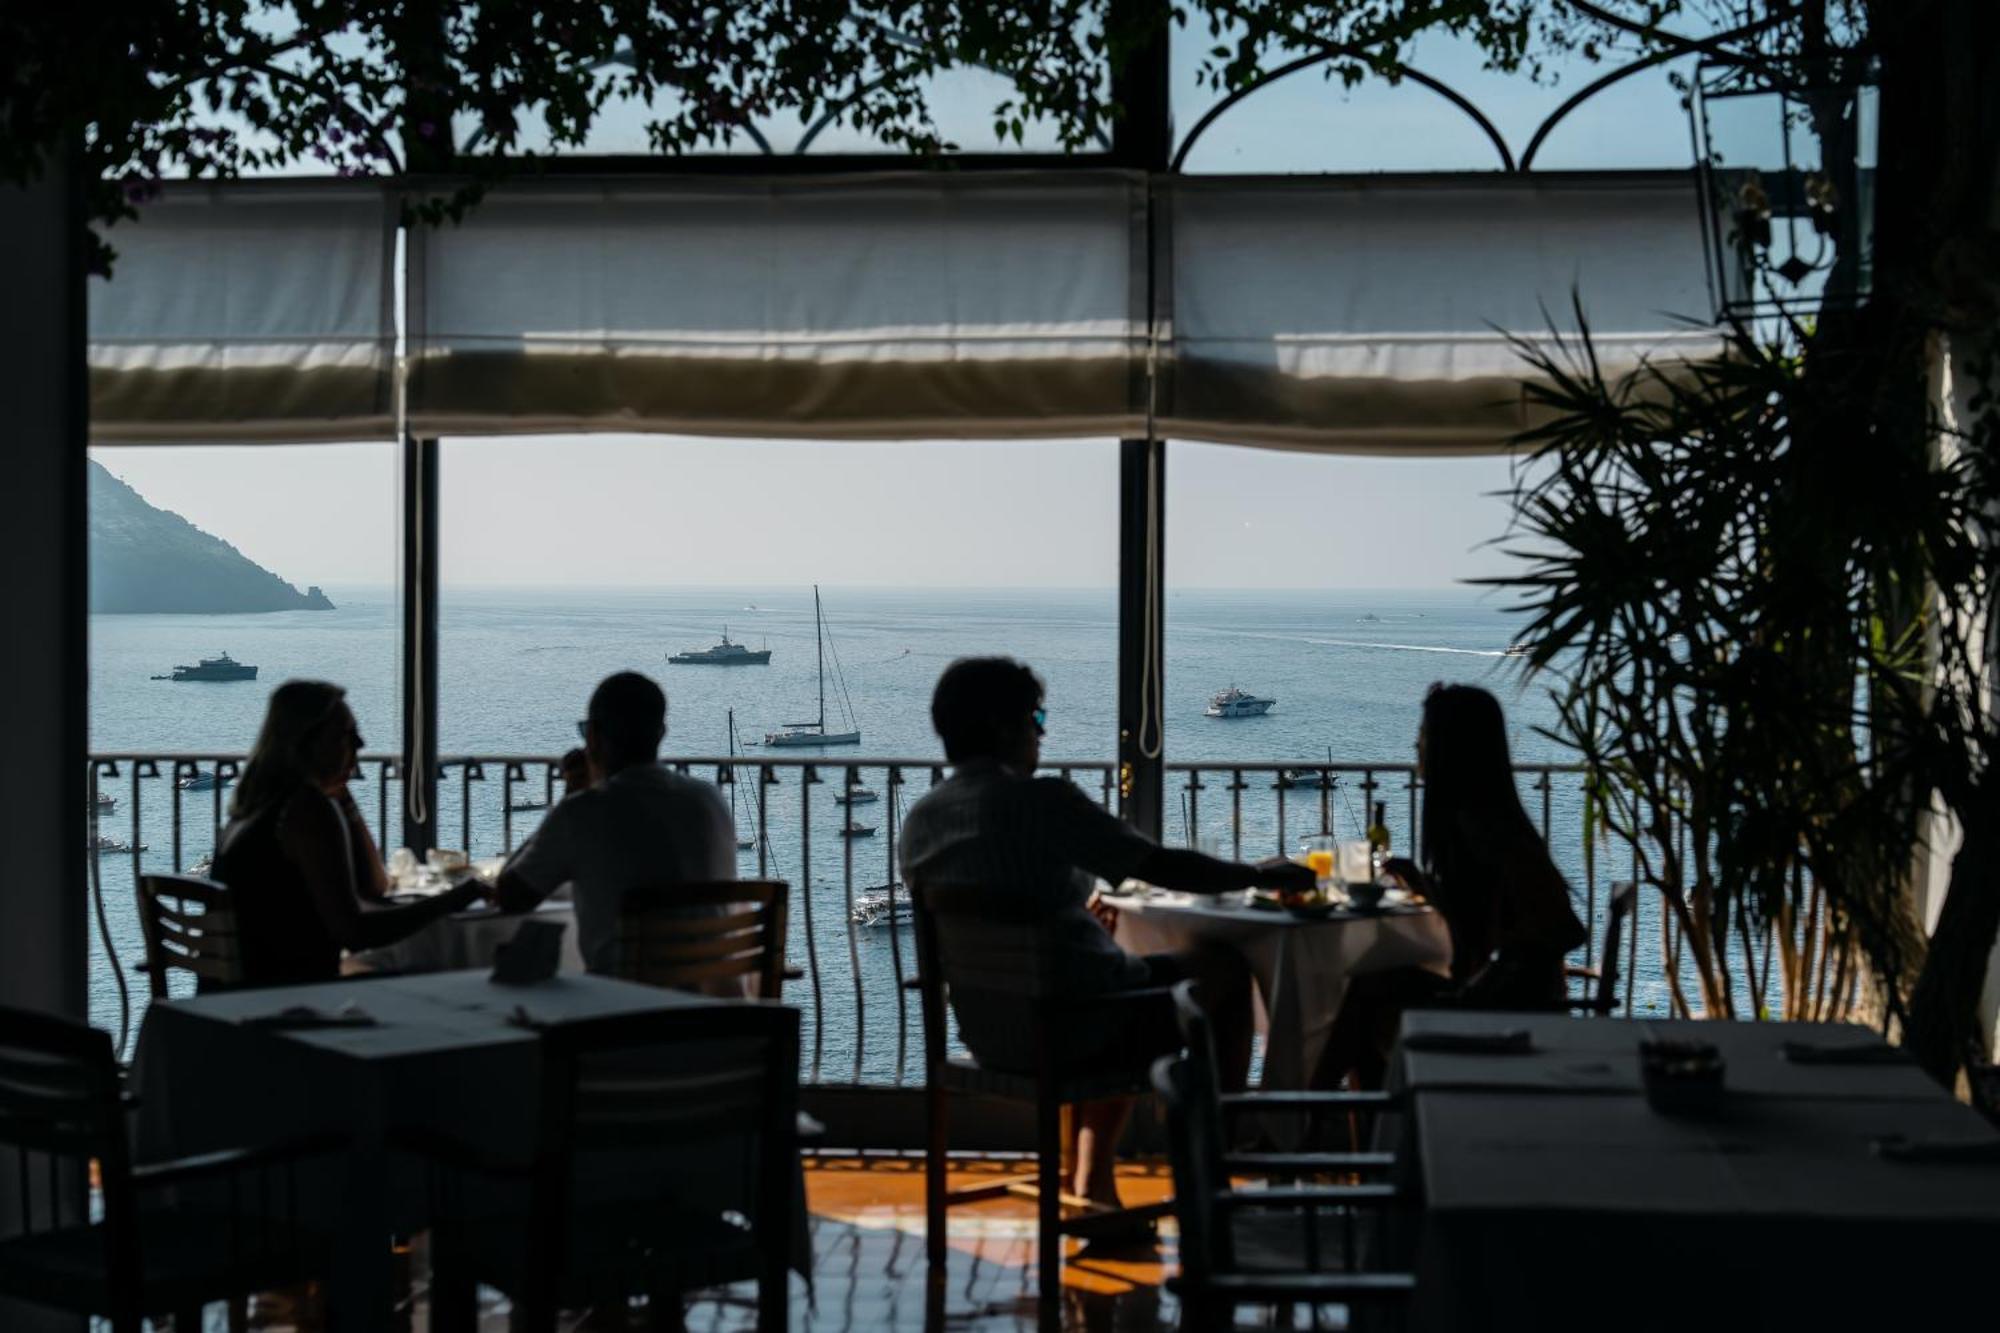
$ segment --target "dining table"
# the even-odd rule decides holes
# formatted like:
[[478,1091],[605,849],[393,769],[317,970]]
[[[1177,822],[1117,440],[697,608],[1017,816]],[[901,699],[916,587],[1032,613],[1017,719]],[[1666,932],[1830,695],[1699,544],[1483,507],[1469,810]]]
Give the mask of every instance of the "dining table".
[[[1399,1132],[1403,1180],[1421,1205],[1406,1260],[1418,1276],[1412,1328],[1527,1327],[1573,1321],[1629,1329],[1918,1327],[1943,1316],[1955,1300],[1975,1299],[1974,1279],[2000,1250],[2000,1130],[1950,1096],[1871,1030],[1847,1024],[1595,1018],[1434,1010],[1406,1014],[1391,1079],[1407,1107]],[[1721,1058],[1721,1092],[1693,1105],[1648,1097],[1640,1044],[1655,1041],[1702,1043]]]
[[1403,966],[1448,973],[1452,945],[1443,919],[1434,909],[1396,893],[1369,910],[1344,905],[1300,913],[1267,906],[1246,894],[1200,895],[1170,892],[1129,884],[1103,898],[1118,914],[1113,938],[1126,950],[1139,954],[1180,952],[1207,945],[1224,945],[1244,958],[1255,983],[1256,1023],[1264,1038],[1260,1086],[1276,1091],[1307,1088],[1352,978]]
[[[488,904],[453,913],[396,942],[351,955],[350,969],[357,972],[420,973],[492,967],[502,946],[512,939],[524,920],[536,920],[563,926],[558,970],[570,973],[584,972],[574,906],[565,887],[526,913],[507,912]],[[391,902],[414,902],[449,889],[454,876],[422,862],[391,870]],[[493,857],[471,861],[464,869],[489,886],[496,881],[505,858]]]
[[[540,1030],[555,1023],[726,1002],[594,975],[561,974],[530,984],[501,984],[481,970],[352,979],[324,984],[224,992],[156,1003],[147,1011],[135,1053],[136,1151],[142,1161],[335,1134],[347,1145],[336,1157],[303,1165],[294,1179],[296,1217],[333,1237],[328,1322],[342,1333],[388,1329],[395,1321],[391,1237],[413,1235],[431,1221],[435,1179],[427,1162],[400,1146],[423,1135],[447,1137],[492,1160],[525,1160],[535,1144],[540,1070]],[[676,1185],[717,1211],[746,1205],[725,1171],[708,1177],[697,1162]]]

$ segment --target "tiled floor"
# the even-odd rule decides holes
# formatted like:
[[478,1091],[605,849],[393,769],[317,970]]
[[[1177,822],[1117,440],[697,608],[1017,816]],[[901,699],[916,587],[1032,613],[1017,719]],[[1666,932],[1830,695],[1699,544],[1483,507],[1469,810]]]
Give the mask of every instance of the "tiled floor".
[[[791,1323],[795,1330],[925,1329],[924,1187],[921,1161],[835,1159],[808,1162],[806,1178],[814,1267],[812,1292],[800,1277],[793,1280]],[[951,1252],[941,1329],[953,1333],[994,1333],[1035,1328],[1034,1217],[1030,1200],[1003,1198],[952,1209]],[[1063,1280],[1064,1329],[1104,1333],[1173,1328],[1175,1301],[1162,1285],[1173,1263],[1172,1223],[1166,1221],[1158,1244],[1096,1254],[1071,1243]],[[685,1318],[693,1333],[735,1333],[755,1327],[754,1287],[695,1302]],[[1129,1165],[1121,1171],[1120,1192],[1131,1205],[1165,1199],[1172,1191],[1163,1166]],[[565,1327],[572,1332],[652,1327],[644,1311],[581,1314]],[[307,1333],[318,1323],[274,1302],[261,1307],[253,1324],[272,1333]],[[953,1167],[952,1186],[1022,1171],[1019,1163],[976,1163]],[[410,1333],[428,1333],[419,1252],[408,1312]],[[509,1323],[503,1306],[483,1310],[482,1333],[501,1333]],[[224,1333],[220,1305],[207,1314],[211,1333]]]

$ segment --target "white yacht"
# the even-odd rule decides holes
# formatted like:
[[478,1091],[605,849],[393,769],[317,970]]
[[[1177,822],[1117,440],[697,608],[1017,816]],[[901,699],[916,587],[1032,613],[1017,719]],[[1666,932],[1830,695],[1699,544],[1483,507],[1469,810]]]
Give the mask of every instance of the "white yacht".
[[1220,718],[1238,718],[1264,716],[1275,706],[1276,699],[1259,697],[1244,691],[1233,685],[1213,696],[1204,712],[1204,716]]
[[818,663],[819,715],[814,721],[787,723],[785,730],[766,734],[764,744],[773,748],[802,748],[860,744],[860,734],[854,723],[851,704],[847,699],[844,681],[841,685],[841,695],[850,730],[841,732],[827,731],[824,666],[827,637],[824,627],[819,590],[815,584],[815,620]]

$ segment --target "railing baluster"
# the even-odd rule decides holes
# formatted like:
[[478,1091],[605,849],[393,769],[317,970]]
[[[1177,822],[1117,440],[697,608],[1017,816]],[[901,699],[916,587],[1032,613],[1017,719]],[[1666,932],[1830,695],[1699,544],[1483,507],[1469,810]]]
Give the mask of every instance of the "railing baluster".
[[887,929],[889,933],[893,987],[897,1008],[897,1051],[893,1081],[897,1085],[904,1083],[908,1049],[907,992],[903,986],[904,976],[900,947],[900,933],[897,920],[899,790],[903,783],[902,768],[895,764],[887,767],[884,796],[888,804],[886,870]]
[[816,765],[808,763],[801,769],[800,792],[801,895],[809,972],[814,1000],[814,1031],[810,1081],[819,1083],[823,1052],[825,1019],[823,1001],[822,980],[818,963],[814,924],[811,862],[810,791],[819,781]]
[[853,1082],[861,1083],[865,1038],[865,998],[856,923],[854,917],[853,871],[855,839],[849,827],[855,824],[853,796],[859,785],[860,771],[858,766],[849,764],[845,769],[844,782],[846,800],[842,821],[844,916],[855,1007],[855,1045],[853,1063]]
[[1232,858],[1240,862],[1242,858],[1242,794],[1246,785],[1243,778],[1243,769],[1233,767],[1230,771]]

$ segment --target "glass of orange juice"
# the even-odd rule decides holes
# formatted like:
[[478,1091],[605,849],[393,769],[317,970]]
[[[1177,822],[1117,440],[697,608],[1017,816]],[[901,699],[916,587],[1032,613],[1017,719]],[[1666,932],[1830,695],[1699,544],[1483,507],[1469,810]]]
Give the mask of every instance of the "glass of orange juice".
[[1321,888],[1325,889],[1333,878],[1337,854],[1338,840],[1330,835],[1315,835],[1305,839],[1305,863],[1312,869]]

